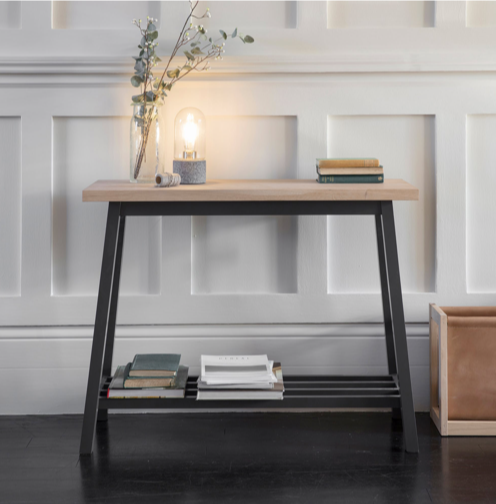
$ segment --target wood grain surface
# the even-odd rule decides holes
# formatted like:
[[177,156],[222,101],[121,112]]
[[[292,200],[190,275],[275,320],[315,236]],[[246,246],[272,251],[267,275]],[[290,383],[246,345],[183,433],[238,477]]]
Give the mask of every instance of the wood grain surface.
[[401,179],[389,179],[380,184],[319,184],[314,180],[305,180],[289,179],[287,180],[207,180],[207,184],[197,185],[182,185],[171,188],[158,188],[151,184],[136,184],[121,180],[105,180],[97,181],[83,191],[83,202],[118,202],[131,201],[138,202],[161,201],[365,201],[418,200],[419,192],[417,188]]

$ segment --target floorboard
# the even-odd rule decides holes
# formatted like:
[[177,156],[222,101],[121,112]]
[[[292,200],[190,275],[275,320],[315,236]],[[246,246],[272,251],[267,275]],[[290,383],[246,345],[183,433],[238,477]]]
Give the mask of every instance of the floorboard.
[[92,457],[79,458],[78,453],[82,417],[77,415],[59,416],[0,416],[0,503],[7,504],[48,503],[215,503],[330,503],[424,503],[455,504],[459,503],[494,504],[496,500],[496,438],[441,438],[426,413],[417,415],[420,455],[404,453],[401,427],[386,413],[214,413],[176,414],[112,414],[107,423],[99,423],[97,427],[98,448]]

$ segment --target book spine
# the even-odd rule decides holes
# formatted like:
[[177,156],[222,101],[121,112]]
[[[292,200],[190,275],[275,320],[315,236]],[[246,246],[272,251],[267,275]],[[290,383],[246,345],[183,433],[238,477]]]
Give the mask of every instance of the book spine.
[[349,168],[345,168],[341,167],[337,168],[320,168],[316,166],[317,173],[320,175],[379,175],[383,175],[384,171],[382,166],[376,167],[356,168],[358,167]]
[[359,167],[379,167],[379,159],[367,158],[360,159],[354,158],[356,159],[317,159],[317,163],[320,168],[336,168],[343,167],[341,168]]
[[326,184],[339,183],[382,183],[385,178],[381,175],[339,175],[335,176],[327,175],[318,175],[317,181],[320,183],[328,183]]

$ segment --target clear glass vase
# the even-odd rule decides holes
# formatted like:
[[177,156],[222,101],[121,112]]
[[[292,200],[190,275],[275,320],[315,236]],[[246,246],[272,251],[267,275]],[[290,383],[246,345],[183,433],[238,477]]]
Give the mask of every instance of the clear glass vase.
[[159,119],[160,104],[155,103],[133,104],[133,114],[131,119],[130,140],[130,181],[136,183],[153,183],[159,166],[159,156],[161,145]]

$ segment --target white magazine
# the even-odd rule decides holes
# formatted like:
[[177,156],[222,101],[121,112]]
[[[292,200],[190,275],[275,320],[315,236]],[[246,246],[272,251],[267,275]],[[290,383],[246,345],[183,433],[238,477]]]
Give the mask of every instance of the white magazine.
[[273,383],[277,382],[277,378],[272,371],[273,361],[269,361],[266,355],[242,356],[221,356],[201,355],[201,381],[209,385],[238,384]]

